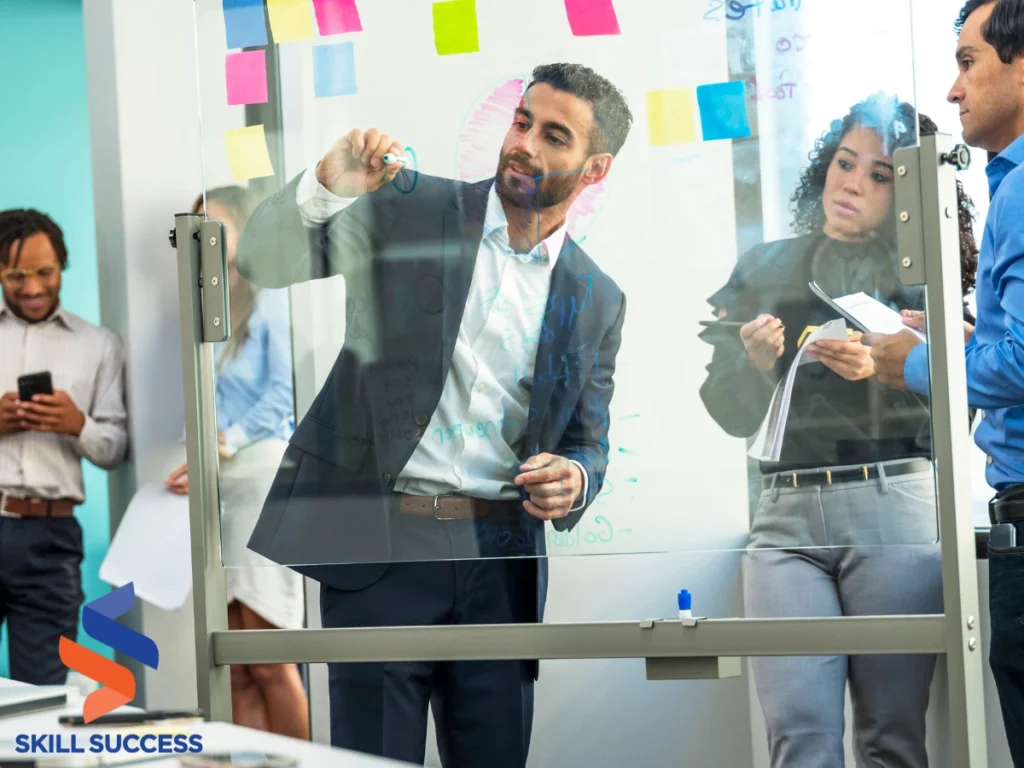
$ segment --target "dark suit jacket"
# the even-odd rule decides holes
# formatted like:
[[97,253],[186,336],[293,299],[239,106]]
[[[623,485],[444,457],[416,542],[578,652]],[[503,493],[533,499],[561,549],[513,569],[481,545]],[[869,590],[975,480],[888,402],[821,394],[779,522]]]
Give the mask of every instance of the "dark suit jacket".
[[[389,522],[395,482],[425,432],[448,375],[481,240],[487,197],[493,180],[469,184],[402,171],[395,182],[357,200],[317,230],[304,227],[297,208],[295,181],[258,208],[246,227],[236,255],[239,272],[259,286],[274,287],[340,274],[346,278],[346,340],[328,379],[295,432],[248,546],[273,561],[290,565],[360,563],[376,565],[315,567],[301,571],[340,589],[361,589],[382,576],[391,558]],[[625,295],[571,239],[567,238],[552,273],[538,349],[526,431],[528,456],[547,452],[580,461],[589,476],[587,506],[600,493],[608,459],[608,408],[613,392],[613,374],[625,310]],[[543,524],[520,509],[522,534],[508,542],[508,556],[545,555]],[[538,558],[538,620],[542,619],[546,582],[546,560]],[[558,530],[569,530],[579,522],[586,508],[553,523]]]

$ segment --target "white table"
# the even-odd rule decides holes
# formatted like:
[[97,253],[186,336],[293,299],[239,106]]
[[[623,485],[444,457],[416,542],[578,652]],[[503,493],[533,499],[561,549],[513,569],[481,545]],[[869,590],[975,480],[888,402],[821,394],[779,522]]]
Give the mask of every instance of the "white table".
[[[338,766],[342,768],[383,768],[409,765],[382,759],[220,722],[202,722],[177,726],[172,729],[177,733],[198,734],[202,736],[204,752],[247,751],[284,755],[297,758],[299,768],[319,768],[323,766]],[[67,728],[58,724],[58,718],[65,714],[80,715],[82,710],[82,698],[76,689],[69,687],[68,707],[0,719],[0,759],[33,757],[15,753],[15,737],[19,734],[78,734],[77,743],[86,744],[93,733],[140,732],[134,729]],[[134,761],[148,768],[171,768],[180,765],[177,756],[113,755],[87,754],[60,756],[61,761],[52,764],[66,767],[127,764]],[[0,687],[24,686],[24,684],[0,678]],[[147,729],[160,734],[173,730],[167,726],[155,726]],[[139,711],[135,708],[126,707],[122,711]],[[141,763],[147,757],[155,758]]]

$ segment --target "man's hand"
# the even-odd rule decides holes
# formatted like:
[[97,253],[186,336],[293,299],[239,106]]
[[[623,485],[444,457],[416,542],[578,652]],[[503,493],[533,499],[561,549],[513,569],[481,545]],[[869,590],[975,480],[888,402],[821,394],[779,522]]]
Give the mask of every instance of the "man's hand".
[[21,419],[18,415],[18,394],[10,391],[0,396],[0,436],[10,435],[23,431],[21,424]]
[[169,476],[165,482],[167,487],[170,492],[180,495],[188,495],[189,491],[187,463],[184,463],[173,472]]
[[397,162],[385,167],[383,156],[388,153],[399,155],[404,152],[404,146],[374,128],[364,132],[355,128],[337,141],[319,163],[316,170],[317,181],[332,193],[341,197],[356,197],[374,191],[386,183],[390,183],[404,166]]
[[[926,312],[918,310],[901,310],[904,324],[913,329],[925,332],[926,328]],[[975,329],[974,326],[965,321],[963,323],[965,344],[969,343]]]
[[860,341],[871,349],[871,356],[874,362],[875,372],[879,381],[894,389],[906,390],[908,388],[904,376],[904,372],[906,360],[911,350],[923,342],[912,332],[908,330],[893,335],[879,334],[865,334]]
[[785,340],[784,333],[785,329],[781,321],[771,315],[763,314],[756,319],[741,327],[739,333],[749,358],[756,368],[764,373],[773,370],[777,360],[783,355]]
[[857,381],[869,378],[875,374],[875,368],[870,349],[861,343],[862,333],[853,333],[848,342],[825,339],[815,342],[807,348],[806,355],[821,362],[838,375],[849,381]]
[[552,520],[565,517],[574,505],[583,487],[583,477],[579,466],[565,458],[547,453],[542,453],[528,459],[521,467],[522,473],[517,476],[514,481],[517,486],[525,486],[531,498],[523,503],[524,509],[533,516],[542,520]]
[[79,436],[85,424],[85,416],[75,405],[66,391],[58,390],[51,395],[40,394],[34,395],[31,401],[18,403],[17,412],[20,419],[22,428],[33,431]]

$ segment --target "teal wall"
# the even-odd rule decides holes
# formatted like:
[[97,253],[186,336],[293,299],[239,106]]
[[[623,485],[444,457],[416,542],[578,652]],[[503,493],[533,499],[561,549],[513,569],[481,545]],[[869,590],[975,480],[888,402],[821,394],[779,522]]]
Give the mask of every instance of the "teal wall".
[[[99,300],[83,26],[81,0],[0,0],[0,73],[0,142],[0,209],[32,206],[48,214],[62,227],[67,242],[71,267],[63,277],[62,301],[70,311],[94,323],[99,323]],[[110,588],[99,580],[98,571],[109,542],[107,475],[86,462],[85,479],[87,502],[76,513],[84,530],[83,585],[87,601],[106,593]],[[93,642],[80,631],[79,642],[111,658],[110,648]],[[7,676],[6,628],[0,646],[0,676]]]

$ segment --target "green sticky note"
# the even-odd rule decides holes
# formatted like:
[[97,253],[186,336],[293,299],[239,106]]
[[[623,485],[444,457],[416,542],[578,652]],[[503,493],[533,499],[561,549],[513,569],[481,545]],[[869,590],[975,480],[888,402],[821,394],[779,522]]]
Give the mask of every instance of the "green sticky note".
[[448,55],[479,52],[479,41],[475,0],[450,0],[446,2],[438,2],[433,5],[433,20],[435,44],[438,55]]

